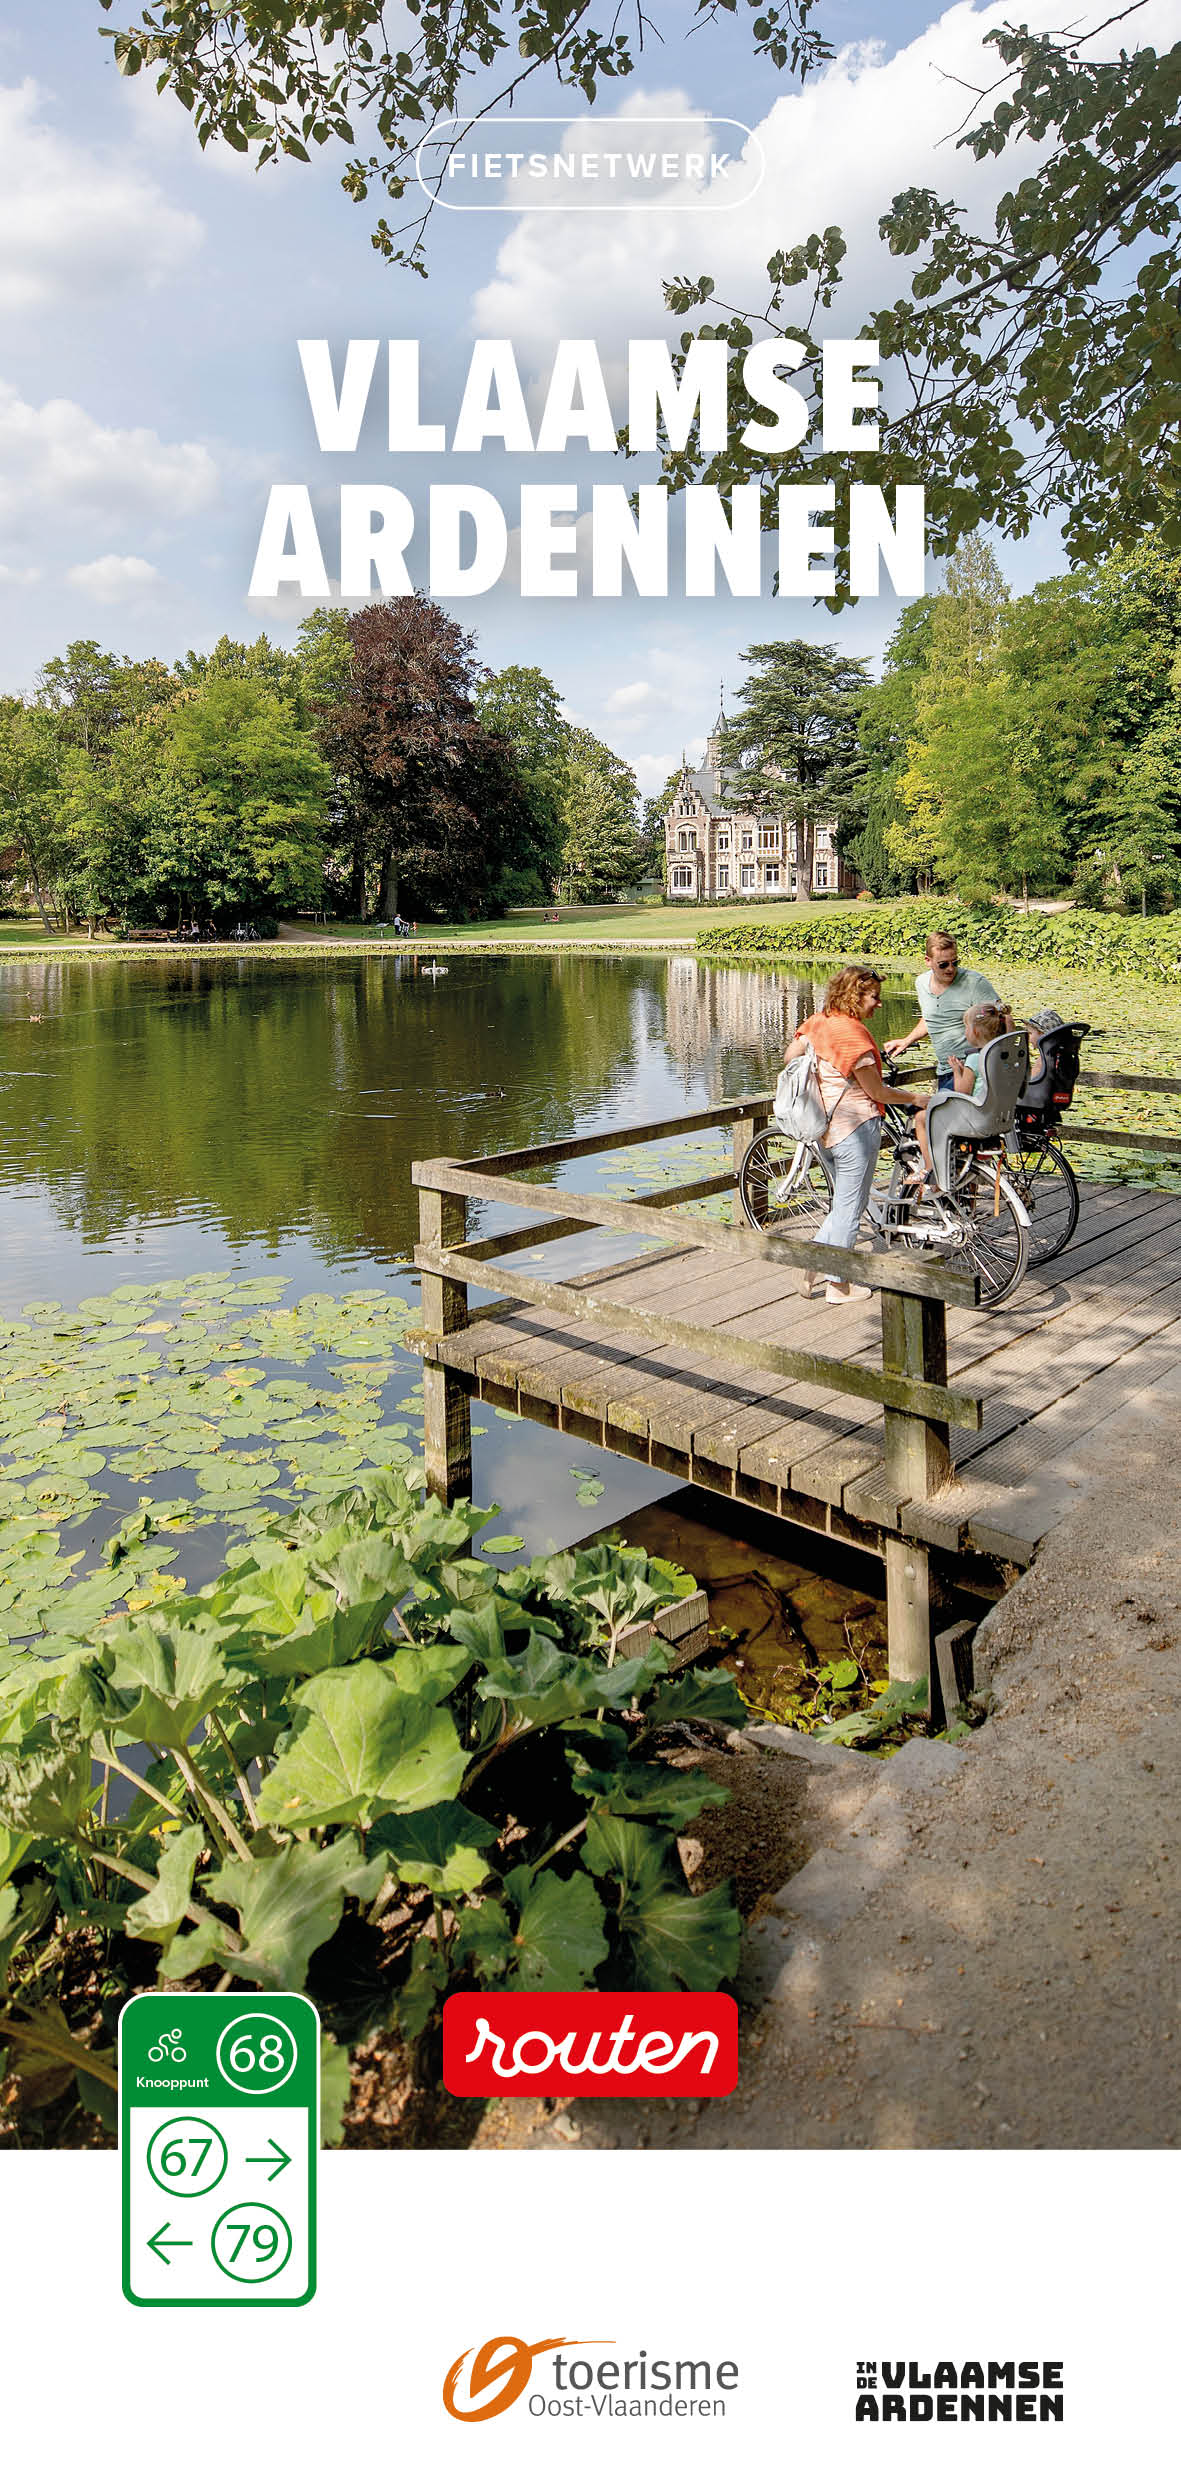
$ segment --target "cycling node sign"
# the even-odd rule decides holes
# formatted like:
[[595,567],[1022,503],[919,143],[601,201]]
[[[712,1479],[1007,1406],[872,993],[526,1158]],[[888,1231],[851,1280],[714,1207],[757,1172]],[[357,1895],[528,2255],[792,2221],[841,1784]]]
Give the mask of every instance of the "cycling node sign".
[[129,2001],[119,2025],[120,2140],[122,2159],[124,2296],[134,2305],[300,2305],[311,2299],[315,2288],[315,2220],[319,2109],[319,2020],[313,2004],[301,1995],[144,1994]]

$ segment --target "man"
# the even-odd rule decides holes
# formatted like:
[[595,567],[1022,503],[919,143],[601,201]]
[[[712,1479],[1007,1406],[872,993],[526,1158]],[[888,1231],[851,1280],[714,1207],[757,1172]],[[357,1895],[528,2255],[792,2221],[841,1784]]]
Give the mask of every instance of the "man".
[[967,1009],[987,1002],[1003,1009],[1003,1003],[987,978],[974,969],[959,967],[956,939],[946,933],[932,932],[926,942],[927,970],[916,978],[915,988],[920,1011],[919,1019],[906,1036],[885,1044],[886,1056],[897,1058],[925,1036],[930,1038],[937,1058],[937,1092],[954,1091],[953,1052],[962,1055],[964,1040],[964,1019]]

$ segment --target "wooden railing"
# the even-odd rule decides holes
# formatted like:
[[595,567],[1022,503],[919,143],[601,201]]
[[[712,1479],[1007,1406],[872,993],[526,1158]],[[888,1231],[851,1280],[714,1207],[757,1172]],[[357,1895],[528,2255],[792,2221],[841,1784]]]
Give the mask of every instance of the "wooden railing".
[[[771,1118],[771,1097],[763,1094],[673,1119],[600,1132],[467,1162],[441,1157],[414,1164],[412,1177],[420,1193],[420,1238],[414,1261],[422,1276],[425,1456],[429,1485],[445,1498],[471,1490],[469,1387],[429,1349],[481,1319],[502,1317],[518,1302],[557,1312],[574,1327],[605,1322],[651,1346],[678,1345],[743,1370],[759,1370],[883,1406],[885,1471],[900,1499],[929,1496],[951,1477],[950,1424],[976,1431],[982,1424],[982,1399],[947,1385],[946,1307],[977,1304],[978,1281],[937,1269],[904,1254],[864,1254],[686,1216],[675,1209],[733,1189],[745,1149]],[[577,1284],[541,1278],[500,1262],[541,1243],[601,1230],[677,1245],[714,1256],[722,1267],[761,1261],[863,1283],[881,1296],[881,1367],[743,1336],[620,1302],[581,1275]],[[699,1132],[717,1125],[732,1130],[733,1171],[663,1188],[638,1203],[578,1192],[520,1174],[543,1172],[576,1159]],[[902,1541],[886,1544],[892,1674],[910,1679],[927,1674],[931,1660],[927,1552]],[[482,1238],[467,1238],[468,1200],[511,1206],[541,1218]],[[473,1310],[469,1287],[494,1285],[499,1296]]]

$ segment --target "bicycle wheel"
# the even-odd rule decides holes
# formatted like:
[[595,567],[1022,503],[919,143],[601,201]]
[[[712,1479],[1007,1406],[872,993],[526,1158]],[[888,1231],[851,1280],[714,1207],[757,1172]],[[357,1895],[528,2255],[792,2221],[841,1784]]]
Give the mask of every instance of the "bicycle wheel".
[[1015,1132],[1006,1142],[1005,1172],[1029,1215],[1028,1261],[1031,1266],[1042,1265],[1059,1254],[1073,1237],[1081,1205],[1074,1171],[1056,1139],[1049,1134]]
[[949,1198],[965,1222],[963,1242],[949,1250],[947,1261],[953,1268],[979,1276],[981,1309],[995,1309],[1015,1291],[1027,1269],[1029,1232],[1017,1195],[1004,1173],[997,1170],[995,1157],[980,1158],[970,1154],[954,1166]]
[[746,1223],[758,1229],[789,1227],[803,1235],[815,1228],[829,1211],[833,1182],[820,1156],[810,1144],[791,1139],[771,1127],[752,1140],[740,1167],[737,1186]]

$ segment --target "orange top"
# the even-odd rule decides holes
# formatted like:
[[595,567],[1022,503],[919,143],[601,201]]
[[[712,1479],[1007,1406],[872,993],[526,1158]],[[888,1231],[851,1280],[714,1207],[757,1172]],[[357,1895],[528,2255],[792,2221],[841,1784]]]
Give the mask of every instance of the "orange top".
[[809,1040],[818,1059],[822,1100],[831,1115],[825,1143],[832,1146],[851,1133],[856,1126],[876,1116],[884,1117],[884,1107],[873,1100],[853,1078],[854,1068],[872,1061],[882,1068],[881,1056],[870,1032],[860,1020],[841,1014],[834,1015],[816,1014],[799,1026],[796,1038]]

